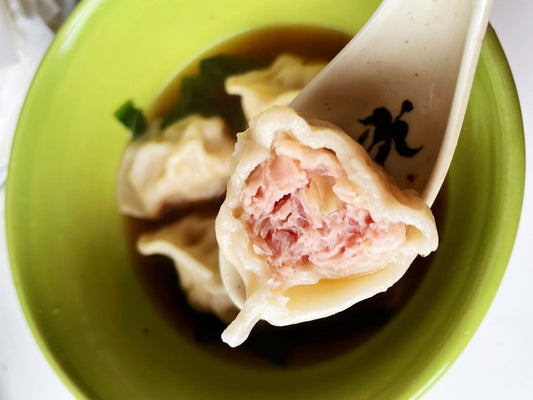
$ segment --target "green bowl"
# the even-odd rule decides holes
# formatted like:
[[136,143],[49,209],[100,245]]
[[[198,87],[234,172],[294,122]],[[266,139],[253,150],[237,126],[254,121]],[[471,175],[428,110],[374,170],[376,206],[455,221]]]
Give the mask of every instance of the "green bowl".
[[[363,340],[345,343],[339,348],[314,359],[314,354],[333,346],[324,324],[315,329],[321,334],[306,350],[309,359],[298,364],[254,361],[254,357],[240,357],[212,342],[205,344],[163,312],[134,265],[124,221],[115,204],[115,174],[128,136],[111,115],[124,100],[131,97],[139,105],[147,108],[174,74],[204,50],[226,38],[251,29],[276,24],[312,24],[356,32],[378,6],[378,1],[331,0],[211,1],[88,0],[82,3],[61,30],[37,73],[21,115],[13,147],[7,186],[7,235],[14,280],[29,325],[48,360],[71,391],[80,399],[269,398],[321,398],[381,399],[418,397],[445,372],[469,341],[492,301],[509,260],[519,220],[524,184],[524,139],[517,97],[509,67],[493,30],[487,31],[459,144],[439,202],[440,250],[425,263],[414,265],[425,273],[401,308]],[[360,335],[357,327],[344,335]],[[306,335],[313,336],[314,328],[307,328]]]

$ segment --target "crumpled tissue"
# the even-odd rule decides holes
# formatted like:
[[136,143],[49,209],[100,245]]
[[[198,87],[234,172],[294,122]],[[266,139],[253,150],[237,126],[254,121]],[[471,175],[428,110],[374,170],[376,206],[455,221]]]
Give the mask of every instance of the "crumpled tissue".
[[76,0],[0,0],[0,186],[4,183],[7,173],[7,167],[11,145],[19,114],[26,94],[36,70],[57,29],[74,7]]

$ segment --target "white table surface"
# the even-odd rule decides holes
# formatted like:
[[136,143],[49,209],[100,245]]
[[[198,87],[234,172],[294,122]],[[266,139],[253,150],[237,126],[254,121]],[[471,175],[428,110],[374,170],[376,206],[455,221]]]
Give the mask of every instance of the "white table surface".
[[[533,169],[531,160],[529,160],[526,173],[526,188],[521,222],[514,250],[500,289],[487,315],[465,350],[441,379],[423,396],[423,400],[476,399],[533,399],[533,274],[531,250],[533,243],[533,211],[532,207]],[[74,400],[72,396],[52,370],[41,353],[27,326],[18,303],[9,268],[5,243],[4,216],[2,211],[0,220],[0,400]],[[521,103],[525,130],[527,156],[533,156],[533,0],[495,0],[491,20],[508,58],[516,82]],[[0,209],[4,210],[4,189],[0,189]]]

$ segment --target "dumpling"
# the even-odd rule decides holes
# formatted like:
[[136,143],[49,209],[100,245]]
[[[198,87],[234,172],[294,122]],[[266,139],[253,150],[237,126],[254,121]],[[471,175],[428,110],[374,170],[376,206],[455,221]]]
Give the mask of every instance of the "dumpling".
[[224,83],[227,93],[242,96],[241,103],[245,115],[248,121],[261,112],[274,105],[287,106],[297,95],[325,66],[326,62],[308,62],[298,57],[288,54],[281,54],[267,69],[255,70],[239,75],[230,76]]
[[178,207],[197,201],[212,199],[224,194],[229,176],[231,156],[235,142],[226,123],[219,117],[204,118],[198,115],[193,115],[176,122],[161,132],[150,133],[146,138],[131,141],[126,148],[119,170],[117,189],[117,200],[122,213],[141,218],[159,218],[169,207]]
[[154,232],[143,234],[137,242],[138,251],[144,255],[162,254],[172,259],[180,279],[180,283],[190,305],[199,311],[214,313],[224,321],[228,322],[235,317],[237,309],[229,297],[221,281],[218,259],[219,253],[215,235],[215,215],[205,215],[197,213],[189,215],[175,223],[166,226]]
[[436,225],[431,210],[414,191],[402,191],[389,180],[379,166],[372,161],[363,148],[339,128],[322,121],[304,119],[289,107],[272,107],[251,121],[249,129],[238,136],[226,198],[216,219],[216,233],[221,253],[221,275],[230,296],[241,309],[237,317],[223,333],[222,339],[233,347],[245,341],[255,323],[262,319],[277,327],[329,316],[387,289],[401,277],[418,254],[426,255],[435,250],[438,244]]

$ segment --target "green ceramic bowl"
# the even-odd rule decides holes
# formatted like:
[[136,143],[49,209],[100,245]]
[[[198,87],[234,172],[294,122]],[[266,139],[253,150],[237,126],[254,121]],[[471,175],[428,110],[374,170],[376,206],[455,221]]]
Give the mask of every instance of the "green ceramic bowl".
[[[340,339],[328,333],[328,324],[307,327],[301,338],[320,335],[304,349],[309,358],[297,364],[255,359],[253,355],[235,356],[209,339],[194,337],[186,323],[177,323],[163,311],[134,265],[122,217],[118,214],[114,196],[116,172],[127,136],[111,113],[130,96],[140,106],[148,107],[168,80],[198,53],[228,37],[243,31],[274,24],[312,24],[356,32],[376,8],[379,1],[361,0],[181,1],[167,0],[87,0],[80,5],[58,35],[40,67],[23,108],[13,148],[7,187],[7,234],[14,279],[27,320],[46,357],[71,391],[80,399],[275,398],[317,398],[373,399],[414,398],[423,393],[453,362],[476,330],[497,290],[512,249],[520,213],[524,182],[524,141],[518,102],[509,67],[493,30],[488,28],[459,145],[440,200],[439,220],[441,241],[439,251],[424,264],[415,265],[425,273],[420,283],[413,286],[405,304],[392,315],[382,317],[364,340],[349,341],[349,335],[359,336],[367,328],[348,324]],[[355,320],[365,313],[360,310],[350,316]],[[266,336],[278,334],[266,328]],[[343,342],[339,349],[330,342]]]

